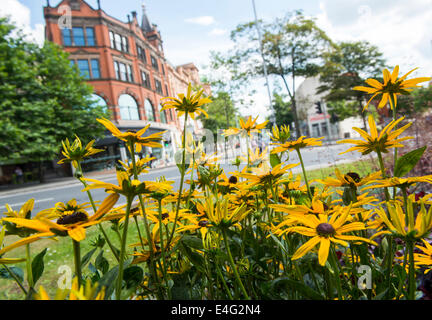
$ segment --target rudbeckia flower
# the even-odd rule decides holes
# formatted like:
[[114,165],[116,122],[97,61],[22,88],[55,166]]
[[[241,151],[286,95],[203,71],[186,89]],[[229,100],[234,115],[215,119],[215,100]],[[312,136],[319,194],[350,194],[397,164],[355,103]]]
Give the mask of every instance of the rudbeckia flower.
[[[99,286],[98,283],[92,284],[89,278],[84,285],[79,286],[78,278],[76,276],[72,282],[72,286],[70,291],[66,290],[57,289],[57,292],[53,300],[66,300],[69,292],[69,300],[104,300],[105,296],[105,287],[102,287],[102,289],[98,290]],[[40,286],[39,292],[34,295],[35,300],[52,300],[46,291],[43,286]]]
[[420,253],[414,253],[414,260],[416,265],[428,267],[427,273],[431,271],[432,261],[432,246],[430,243],[423,239],[421,239],[425,246],[426,247],[419,246],[415,246],[422,252]]
[[136,147],[136,152],[141,152],[143,146],[155,148],[160,148],[163,146],[159,143],[162,139],[162,135],[167,131],[164,131],[152,134],[145,137],[141,136],[147,131],[150,126],[150,124],[140,130],[136,132],[132,130],[129,130],[125,132],[121,132],[112,122],[106,119],[97,119],[97,121],[104,125],[113,135],[119,139],[128,143],[133,143]]
[[377,180],[371,181],[371,183],[377,183],[375,184],[364,188],[363,190],[370,189],[381,188],[390,187],[407,188],[414,184],[423,182],[426,183],[432,184],[432,175],[427,175],[429,176],[415,177],[401,178],[397,177],[387,178],[389,179]]
[[[250,149],[248,150],[249,156],[249,162],[250,166],[258,166],[265,162],[266,161],[268,161],[269,157],[268,148],[265,148],[260,154],[260,152],[259,148],[256,148],[254,152]],[[242,156],[238,158],[247,164],[248,158],[247,156],[245,157]]]
[[[92,226],[101,222],[101,217],[109,211],[115,204],[119,198],[119,194],[111,194],[104,200],[96,212],[91,216],[81,207],[76,205],[76,201],[72,199],[68,204],[58,203],[55,208],[51,209],[52,214],[58,217],[56,222],[50,220],[42,217],[37,220],[32,220],[17,218],[4,218],[5,221],[40,232],[44,235],[54,235],[65,236],[69,235],[72,239],[78,242],[84,240],[86,235],[85,228]],[[41,234],[36,234],[35,236],[41,236]]]
[[81,140],[76,136],[74,141],[71,145],[67,137],[62,143],[63,148],[62,153],[64,158],[59,161],[58,164],[69,163],[71,162],[74,167],[78,169],[78,161],[82,161],[85,158],[104,151],[105,150],[97,149],[93,148],[93,144],[95,143],[95,139],[91,141],[83,148]]
[[213,199],[209,196],[204,203],[197,203],[196,206],[199,212],[205,215],[213,226],[224,228],[234,225],[238,227],[241,225],[237,224],[249,215],[250,212],[244,204],[240,206],[231,206],[228,199],[218,199],[215,204]]
[[321,146],[323,141],[319,141],[325,138],[324,137],[318,138],[306,138],[305,136],[301,136],[300,138],[294,141],[288,141],[284,143],[272,143],[272,145],[276,145],[279,147],[274,148],[270,153],[275,154],[287,151],[291,151],[295,150],[297,151],[303,148],[310,146]]
[[299,163],[295,164],[291,164],[283,166],[284,163],[280,163],[280,164],[272,168],[266,163],[263,163],[262,165],[256,168],[250,168],[251,173],[238,173],[238,176],[248,179],[250,182],[250,187],[253,187],[259,185],[265,186],[281,184],[290,180],[282,179],[283,175],[289,170],[299,165]]
[[389,70],[385,69],[383,71],[383,76],[384,82],[382,83],[374,79],[367,79],[366,83],[372,87],[357,86],[352,89],[365,92],[369,94],[373,94],[363,110],[367,109],[370,103],[374,98],[380,94],[382,94],[381,100],[377,108],[383,108],[389,101],[392,109],[396,108],[397,104],[397,96],[402,94],[403,95],[407,95],[414,88],[418,88],[419,83],[432,80],[428,77],[414,78],[409,80],[405,80],[407,76],[419,68],[416,68],[412,70],[400,78],[398,80],[399,70],[399,66],[396,66],[391,74],[390,74]]
[[379,134],[373,117],[370,114],[368,121],[370,127],[371,135],[359,128],[353,127],[353,129],[359,133],[364,140],[347,139],[336,142],[339,144],[344,143],[356,144],[356,146],[350,148],[346,151],[339,154],[343,154],[352,151],[356,151],[360,152],[365,156],[373,151],[387,153],[390,148],[405,147],[400,142],[414,138],[412,137],[407,137],[396,139],[413,123],[410,123],[392,132],[393,128],[405,118],[403,117],[399,119],[391,121]]
[[317,179],[316,181],[326,186],[337,187],[353,186],[358,187],[369,184],[382,177],[381,171],[376,172],[362,178],[358,174],[354,172],[350,172],[344,175],[342,175],[340,171],[336,167],[335,172],[336,178],[330,177],[325,178],[327,179]]
[[272,129],[272,136],[270,137],[272,141],[277,142],[282,144],[286,142],[291,136],[290,130],[289,126],[282,125],[280,128],[280,131],[279,128],[276,126],[275,125]]
[[375,244],[377,243],[365,238],[351,235],[347,235],[344,233],[366,229],[364,223],[356,222],[346,223],[350,213],[350,207],[346,207],[330,216],[321,214],[317,217],[314,215],[308,215],[303,217],[299,216],[295,218],[304,226],[295,226],[288,228],[288,232],[295,232],[312,238],[298,248],[292,257],[292,260],[297,260],[313,249],[316,245],[320,244],[318,255],[319,264],[324,266],[327,260],[331,243],[333,243],[347,247],[349,243],[346,241],[365,242]]
[[176,109],[179,117],[186,113],[191,116],[192,119],[201,114],[204,114],[208,119],[208,115],[202,108],[202,106],[208,103],[212,103],[211,99],[203,97],[204,89],[192,94],[192,86],[189,82],[187,93],[187,95],[182,94],[178,94],[178,98],[172,97],[167,97],[162,99],[168,101],[162,102],[162,111],[172,108]]
[[[136,161],[135,165],[137,174],[139,175],[143,173],[147,173],[149,171],[146,169],[150,167],[147,164],[151,161],[157,159],[154,157],[145,156],[147,157],[140,159]],[[122,167],[128,174],[131,178],[134,174],[133,163],[128,161],[124,162],[123,162],[119,160],[118,162],[120,163]]]
[[391,234],[406,239],[420,239],[428,236],[432,228],[432,206],[427,211],[423,203],[415,218],[414,217],[414,210],[412,200],[408,197],[407,206],[404,212],[402,205],[395,201],[393,204],[387,202],[387,205],[389,216],[381,206],[375,211],[386,226],[388,230],[379,232],[373,236],[374,238],[383,234]]
[[257,124],[258,116],[254,119],[252,119],[252,116],[249,116],[246,121],[244,119],[240,118],[239,122],[241,128],[230,128],[224,131],[223,135],[226,136],[236,135],[240,134],[243,135],[247,135],[250,137],[252,132],[258,132],[266,127],[268,121],[266,121],[260,124]]

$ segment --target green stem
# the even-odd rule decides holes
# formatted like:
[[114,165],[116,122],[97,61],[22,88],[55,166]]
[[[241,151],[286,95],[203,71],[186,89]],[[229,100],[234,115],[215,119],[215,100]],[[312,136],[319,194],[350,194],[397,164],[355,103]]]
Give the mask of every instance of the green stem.
[[305,181],[307,187],[308,195],[311,201],[312,201],[312,196],[309,184],[307,177],[306,171],[304,165],[303,159],[302,158],[301,153],[299,149],[296,149],[301,165],[303,173],[303,174]]
[[230,247],[229,246],[228,237],[226,233],[226,231],[223,227],[222,232],[224,241],[228,256],[229,260],[235,276],[237,282],[243,294],[247,300],[250,300],[249,295],[248,295],[242,282],[231,253]]
[[34,284],[33,279],[32,264],[30,248],[30,244],[26,244],[26,259],[27,275],[27,279],[29,286],[29,288],[33,288]]
[[122,285],[124,268],[124,264],[126,248],[127,235],[129,220],[130,211],[133,198],[134,197],[128,196],[127,199],[127,204],[126,208],[125,219],[123,229],[123,233],[122,237],[120,253],[119,270],[117,281],[116,294],[116,300],[120,300],[121,298]]
[[[169,288],[167,274],[167,267],[165,253],[165,248],[163,242],[164,241],[163,234],[162,213],[162,202],[160,199],[158,202],[158,208],[159,216],[158,214],[159,224],[159,230],[160,244],[162,260],[163,265],[161,270],[162,270],[164,280],[167,287]],[[168,299],[171,299],[171,294],[169,289],[168,290]]]
[[7,270],[10,275],[18,285],[25,295],[27,296],[27,291],[24,287],[20,280],[17,277],[9,268],[6,264],[2,264],[3,267]]
[[408,281],[409,279],[408,286],[408,299],[411,300],[415,300],[416,284],[415,272],[414,257],[414,245],[415,241],[411,240],[407,240],[407,246],[409,258],[409,274]]
[[182,151],[181,177],[179,193],[177,201],[175,218],[173,228],[167,242],[167,246],[169,246],[173,238],[175,231],[177,223],[178,218],[181,199],[182,194],[183,190],[183,187],[186,168],[185,164],[186,160],[186,131],[188,116],[188,112],[185,112],[184,128],[182,146],[183,150]]
[[73,245],[74,257],[75,271],[75,275],[78,279],[78,283],[79,287],[81,286],[82,282],[82,272],[81,263],[80,242],[76,241],[72,239]]
[[[385,169],[383,160],[381,151],[378,149],[376,149],[376,152],[378,157],[379,163],[383,178],[386,179],[387,177],[386,172],[385,174]],[[385,187],[385,196],[387,201],[390,201],[390,195],[387,187]]]
[[218,275],[220,278],[227,293],[230,300],[234,300],[234,299],[228,287],[224,278],[218,265],[218,263],[215,264]]

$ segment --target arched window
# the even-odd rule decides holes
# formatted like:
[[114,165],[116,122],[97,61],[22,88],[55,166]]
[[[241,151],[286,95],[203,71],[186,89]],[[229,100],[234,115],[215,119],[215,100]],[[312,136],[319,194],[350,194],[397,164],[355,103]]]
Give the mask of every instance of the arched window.
[[106,111],[108,107],[107,104],[106,100],[100,96],[96,94],[91,94],[90,97],[90,99],[92,102],[90,106],[93,107],[101,107]]
[[120,110],[120,116],[122,120],[140,120],[137,102],[135,100],[131,95],[126,94],[122,94],[119,98],[118,103]]
[[159,109],[161,122],[163,123],[167,123],[166,111],[165,113],[165,111],[161,111],[162,107],[159,103],[159,107],[158,107]]
[[146,99],[145,101],[144,108],[145,106],[145,111],[148,121],[155,121],[155,119],[154,110],[152,105],[150,101],[151,100]]

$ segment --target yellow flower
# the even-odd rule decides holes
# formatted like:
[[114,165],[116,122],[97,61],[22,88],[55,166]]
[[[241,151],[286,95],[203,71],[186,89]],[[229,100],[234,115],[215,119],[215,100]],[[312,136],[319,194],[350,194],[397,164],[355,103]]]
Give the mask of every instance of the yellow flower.
[[419,246],[415,246],[423,252],[421,253],[414,253],[414,260],[416,265],[424,266],[429,267],[427,272],[431,271],[430,267],[432,266],[432,245],[427,242],[426,240],[422,239],[421,239],[425,246],[426,247]]
[[[148,163],[153,160],[157,158],[153,157],[146,156],[145,158],[140,159],[136,161],[136,170],[138,175],[148,172],[147,168],[149,168],[147,164]],[[133,163],[128,161],[124,162],[123,162],[119,160],[119,162],[122,166],[125,171],[127,172],[130,177],[134,175],[133,167]]]
[[[259,148],[256,148],[254,152],[250,149],[248,150],[249,156],[249,160],[250,166],[258,166],[269,159],[268,148],[265,148],[260,154]],[[247,155],[246,157],[241,156],[239,159],[245,162],[249,161],[248,160]]]
[[427,175],[429,176],[417,177],[412,177],[404,178],[394,177],[386,179],[370,181],[377,184],[370,186],[364,188],[363,190],[369,189],[380,188],[390,187],[407,188],[414,184],[422,182],[432,184],[432,175]]
[[399,237],[407,239],[420,239],[426,237],[431,232],[432,226],[432,206],[427,211],[423,203],[421,203],[420,209],[415,219],[414,218],[414,210],[412,201],[409,197],[407,200],[407,208],[405,213],[402,207],[398,202],[390,203],[386,202],[389,214],[389,218],[384,210],[381,206],[375,211],[386,226],[388,230],[379,232],[373,236],[374,238],[383,234],[393,234]]
[[280,127],[280,131],[279,128],[276,126],[275,125],[272,129],[272,133],[271,140],[275,141],[273,142],[278,142],[282,144],[286,142],[290,137],[291,135],[289,126],[283,125]]
[[109,211],[115,204],[119,198],[119,194],[111,194],[104,200],[96,212],[91,216],[81,207],[77,205],[75,200],[71,200],[67,204],[59,203],[53,208],[49,210],[53,215],[58,217],[56,223],[47,218],[42,217],[37,220],[31,220],[19,218],[4,218],[5,221],[40,232],[46,236],[53,235],[65,236],[69,235],[74,240],[78,242],[84,240],[86,235],[85,228],[97,224],[101,222],[101,217]]
[[[78,279],[76,276],[73,280],[71,289],[70,291],[66,289],[65,290],[57,289],[57,291],[54,300],[66,300],[68,294],[69,292],[69,300],[104,300],[105,296],[105,287],[99,290],[98,289],[99,285],[96,283],[92,284],[90,279],[87,279],[85,285],[78,286]],[[39,292],[33,295],[35,300],[51,300],[48,294],[45,290],[43,286],[40,286]]]
[[250,138],[252,132],[258,132],[266,127],[268,121],[262,122],[264,123],[258,124],[256,123],[258,118],[258,116],[254,119],[252,119],[252,116],[249,116],[246,121],[246,123],[244,119],[240,118],[240,121],[239,119],[241,129],[237,128],[230,128],[224,131],[223,135],[226,136],[236,135],[240,134],[243,135],[247,134]]
[[283,167],[283,162],[272,168],[266,163],[263,163],[262,165],[256,168],[251,168],[251,173],[238,173],[239,176],[247,179],[251,182],[250,186],[252,187],[258,185],[266,186],[279,184],[282,183],[290,181],[286,179],[281,179],[284,174],[289,170],[299,165],[299,163],[295,164],[290,164]]
[[90,141],[85,148],[82,147],[82,143],[80,139],[79,139],[77,135],[74,141],[71,145],[67,137],[65,141],[62,141],[63,150],[62,153],[65,158],[61,159],[58,163],[59,164],[67,163],[71,162],[75,168],[78,168],[78,161],[81,161],[85,158],[103,151],[105,150],[97,149],[93,148],[93,144],[95,143],[95,140]]
[[324,266],[328,257],[331,242],[339,245],[348,246],[347,241],[361,241],[377,245],[372,241],[368,239],[351,235],[344,235],[346,233],[365,229],[365,225],[360,222],[356,222],[346,223],[348,217],[350,212],[350,207],[346,207],[330,216],[321,214],[317,217],[314,215],[308,215],[303,217],[299,216],[295,218],[304,226],[296,226],[288,228],[289,232],[295,232],[312,238],[302,245],[294,254],[291,260],[296,260],[302,257],[308,252],[312,250],[317,244],[320,244],[318,255],[319,264]]
[[397,104],[397,96],[402,94],[403,95],[407,95],[414,88],[419,88],[418,83],[432,80],[428,77],[416,78],[408,80],[405,80],[407,76],[419,68],[416,68],[412,70],[400,78],[398,79],[399,70],[399,66],[396,66],[391,74],[390,74],[389,70],[385,69],[383,71],[383,76],[384,82],[382,83],[374,79],[367,79],[366,83],[372,87],[357,86],[353,88],[353,90],[362,91],[373,95],[370,99],[366,105],[363,110],[367,109],[370,103],[377,95],[382,94],[381,100],[378,106],[379,109],[383,107],[387,104],[388,100],[392,109],[396,108]]
[[326,186],[338,187],[351,186],[359,187],[373,182],[377,179],[382,178],[381,171],[373,173],[363,178],[361,178],[358,174],[354,172],[350,172],[344,175],[342,175],[338,168],[335,169],[336,179],[328,176],[325,180],[320,179],[316,180]]
[[204,89],[192,94],[192,88],[191,83],[189,83],[186,97],[183,93],[178,94],[178,98],[172,97],[167,97],[162,99],[167,101],[162,103],[163,107],[161,110],[162,111],[172,108],[176,109],[179,117],[186,113],[191,116],[192,119],[201,114],[204,114],[208,119],[208,114],[201,108],[204,104],[211,103],[211,99],[202,97]]
[[37,241],[44,237],[52,235],[50,234],[52,233],[44,234],[39,234],[24,238],[3,248],[2,248],[6,231],[6,229],[2,228],[0,232],[0,264],[14,264],[25,261],[27,259],[7,258],[2,258],[3,255],[8,252],[18,247]]
[[286,213],[290,215],[296,215],[294,216],[300,215],[302,216],[306,214],[324,215],[329,215],[333,210],[327,206],[324,202],[319,199],[318,196],[314,196],[309,206],[303,205],[294,205],[272,204],[268,206],[278,212],[282,212]]
[[408,124],[392,132],[393,128],[405,118],[403,117],[399,119],[391,121],[379,134],[377,129],[376,124],[371,114],[367,120],[370,127],[371,135],[359,128],[353,127],[362,137],[364,140],[347,139],[336,142],[339,143],[346,143],[355,144],[356,146],[350,148],[346,151],[339,154],[343,154],[352,151],[356,151],[360,152],[364,155],[371,153],[372,151],[379,152],[387,153],[388,149],[400,147],[404,147],[400,142],[414,138],[412,137],[406,137],[397,139],[397,137],[403,133],[412,123],[408,123]]
[[282,152],[289,151],[298,150],[310,146],[318,146],[322,145],[322,141],[319,141],[325,138],[324,137],[318,138],[306,138],[305,136],[301,136],[300,138],[294,141],[287,141],[284,143],[272,143],[272,145],[278,145],[278,147],[274,148],[271,153],[274,154]]
[[[142,136],[147,130],[150,126],[150,124],[145,127],[137,132],[130,130],[126,132],[122,132],[110,121],[106,119],[97,119],[97,121],[104,125],[112,134],[114,136],[123,141],[136,145],[136,152],[141,152],[143,146],[155,148],[160,148],[163,146],[159,143],[162,139],[162,136],[166,131],[155,133],[142,138]],[[128,145],[128,150],[131,147]]]
[[232,207],[229,202],[227,198],[223,199],[216,199],[216,204],[213,198],[209,197],[204,203],[204,204],[198,202],[196,206],[199,212],[205,214],[205,215],[213,226],[225,228],[234,225],[239,226],[238,222],[242,221],[243,219],[247,217],[250,211],[246,209],[246,205],[243,204],[239,206]]

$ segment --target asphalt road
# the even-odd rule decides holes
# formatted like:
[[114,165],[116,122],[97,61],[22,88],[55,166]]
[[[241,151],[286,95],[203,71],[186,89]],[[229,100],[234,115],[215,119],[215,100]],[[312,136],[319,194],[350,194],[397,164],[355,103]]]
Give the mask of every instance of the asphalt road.
[[[8,190],[0,192],[0,217],[5,210],[5,204],[9,204],[14,210],[18,210],[28,199],[35,198],[35,206],[33,214],[45,209],[54,207],[57,202],[66,202],[74,198],[80,203],[88,201],[86,192],[82,192],[83,187],[81,183],[75,179],[71,179],[60,183],[45,184],[40,186],[34,186],[22,189]],[[357,152],[351,152],[340,156],[339,153],[347,149],[348,145],[332,145],[305,149],[301,150],[306,169],[315,169],[327,167],[331,165],[346,161],[347,162],[356,160],[360,158],[361,154]],[[154,181],[158,177],[164,175],[167,180],[175,181],[174,190],[178,190],[180,183],[180,174],[177,167],[170,167],[168,168],[154,170],[146,174],[140,176],[140,180]],[[103,189],[92,190],[92,195],[95,201],[102,201],[106,196]],[[109,183],[117,184],[116,176],[112,175],[100,177],[91,177]],[[296,152],[291,152],[290,155],[289,163],[295,163],[299,162]],[[230,165],[221,164],[227,174],[237,169]],[[121,197],[118,203],[120,205],[125,203],[124,197]],[[293,171],[295,172],[301,170],[300,166]]]

